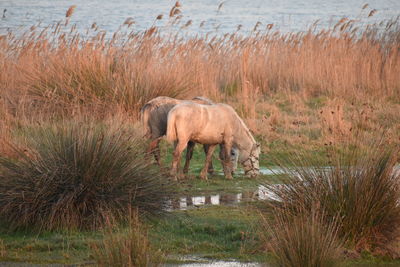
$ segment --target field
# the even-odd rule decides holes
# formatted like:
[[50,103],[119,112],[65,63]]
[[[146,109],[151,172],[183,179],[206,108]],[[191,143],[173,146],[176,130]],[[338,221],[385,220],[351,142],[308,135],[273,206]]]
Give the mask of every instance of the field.
[[[313,27],[303,33],[281,33],[271,25],[256,28],[249,35],[212,33],[204,36],[184,35],[185,23],[171,9],[170,24],[181,26],[183,31],[177,33],[152,27],[143,32],[130,31],[130,21],[125,22],[120,31],[108,36],[94,25],[86,34],[79,33],[67,21],[74,11],[70,9],[65,20],[44,29],[34,26],[23,34],[0,35],[0,259],[4,262],[106,264],[102,255],[117,259],[120,252],[109,248],[130,249],[133,258],[151,253],[170,263],[185,261],[180,256],[199,256],[205,259],[237,260],[294,266],[307,262],[314,266],[385,264],[398,265],[400,256],[398,203],[400,190],[393,168],[398,162],[400,139],[400,19],[392,19],[377,25],[360,25],[343,17],[332,29],[317,30]],[[232,105],[262,146],[260,166],[273,169],[276,165],[294,171],[315,187],[304,187],[285,174],[262,175],[254,180],[237,174],[233,181],[224,180],[220,167],[208,182],[197,179],[205,156],[197,145],[188,179],[173,184],[165,171],[170,165],[173,146],[163,141],[160,152],[165,156],[163,168],[154,165],[144,152],[148,141],[144,139],[139,110],[148,100],[161,95],[184,99],[202,96]],[[194,205],[185,210],[165,211],[161,203],[167,199],[232,195],[240,193],[251,195],[246,200],[225,205]],[[274,224],[285,229],[310,231],[315,239],[310,244],[330,252],[303,258],[284,259],[283,254],[298,255],[291,242],[298,242],[304,256],[308,248],[301,236],[274,228]],[[276,189],[284,205],[269,201],[255,201],[254,193],[261,185],[270,186],[286,183],[293,190]],[[313,168],[334,166],[332,176]],[[321,177],[334,183],[336,191],[322,182]],[[149,265],[147,261],[127,264],[122,266]],[[138,236],[148,244],[137,245]],[[353,207],[367,207],[358,213]],[[357,166],[357,170],[347,170],[348,166]]]

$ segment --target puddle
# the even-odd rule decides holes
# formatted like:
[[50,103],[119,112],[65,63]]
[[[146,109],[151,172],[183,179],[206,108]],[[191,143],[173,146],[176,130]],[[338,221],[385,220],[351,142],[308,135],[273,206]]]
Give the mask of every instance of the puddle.
[[[265,187],[259,184],[257,190],[238,193],[230,193],[212,194],[206,195],[188,196],[184,196],[174,199],[168,201],[167,206],[167,211],[178,210],[186,210],[191,208],[195,208],[203,206],[223,205],[228,206],[232,205],[236,205],[242,202],[248,202],[260,200],[265,200],[269,199],[273,200],[277,200],[276,196],[269,190]],[[285,185],[282,184],[276,184],[277,187]]]
[[[269,168],[261,167],[260,169],[260,173],[264,175],[276,175],[288,173],[288,172],[287,172],[281,168],[277,167],[273,167]],[[304,170],[309,171],[319,170],[320,171],[329,171],[335,168],[336,167],[330,166],[323,166],[319,167],[304,167]],[[400,164],[394,166],[392,171],[394,176],[395,175],[400,176]],[[296,170],[300,169],[302,169],[298,167],[291,169],[290,167],[287,169],[291,175],[297,176],[296,174]],[[243,170],[239,170],[238,173],[243,174]]]
[[210,260],[205,258],[193,256],[186,256],[181,258],[181,260],[185,261],[189,261],[191,263],[175,264],[166,264],[162,266],[175,267],[204,267],[208,266],[229,267],[254,267],[265,266],[258,263],[252,262],[245,263],[243,262],[239,262],[234,260],[230,261],[228,260],[224,261],[216,260]]
[[[277,196],[263,185],[259,185],[257,189],[253,191],[247,191],[239,193],[225,193],[191,196],[181,196],[175,199],[170,200],[167,202],[166,209],[167,211],[178,210],[186,210],[191,208],[195,208],[204,206],[223,205],[227,206],[232,205],[236,205],[242,202],[248,202],[260,200],[279,200]],[[275,167],[277,168],[261,168],[260,172],[265,175],[282,174],[286,172],[283,169]],[[393,170],[394,175],[400,175],[400,165],[396,165]],[[319,168],[322,170],[330,171],[332,167],[326,166]],[[284,184],[276,184],[272,186],[279,187],[284,187]],[[292,175],[297,176],[294,172]],[[315,170],[315,167],[312,169]]]
[[256,267],[263,266],[263,265],[256,263],[244,263],[232,261],[209,261],[211,262],[203,263],[196,263],[182,264],[168,265],[164,265],[166,266],[193,267],[205,267],[209,266],[228,267]]

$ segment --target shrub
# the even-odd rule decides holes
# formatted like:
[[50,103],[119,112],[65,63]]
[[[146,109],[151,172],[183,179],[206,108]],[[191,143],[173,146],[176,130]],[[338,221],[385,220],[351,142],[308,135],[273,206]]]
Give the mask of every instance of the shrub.
[[325,222],[330,223],[334,218],[338,218],[338,236],[346,240],[346,245],[359,251],[365,250],[378,254],[384,254],[397,257],[397,250],[392,246],[399,236],[400,214],[399,198],[400,194],[399,172],[394,171],[398,154],[398,149],[376,144],[362,149],[349,145],[347,149],[339,153],[333,153],[330,158],[321,164],[321,159],[317,160],[306,156],[300,153],[279,162],[280,167],[293,176],[285,186],[278,187],[270,185],[266,185],[276,196],[279,201],[270,202],[271,206],[277,209],[288,209],[297,215],[300,206],[309,212],[315,208],[321,209],[325,215]]
[[144,224],[140,223],[138,215],[135,215],[130,218],[127,229],[120,228],[114,229],[111,224],[109,226],[104,233],[104,240],[99,244],[91,243],[92,255],[97,264],[101,266],[160,266],[163,260],[163,254],[158,250],[152,248],[148,239],[147,229]]
[[317,211],[308,212],[304,210],[294,213],[284,209],[276,209],[273,213],[274,219],[272,223],[264,218],[264,224],[267,228],[265,232],[269,233],[267,241],[269,251],[274,255],[279,266],[302,266],[306,267],[323,266],[335,266],[340,253],[341,244],[337,237],[337,224],[335,220],[328,224],[324,220],[324,214]]
[[16,161],[5,158],[0,158],[0,219],[7,223],[11,228],[35,228],[49,230],[59,228],[94,228],[103,225],[105,218],[111,217],[118,218],[124,218],[128,207],[136,207],[142,213],[149,215],[155,215],[163,212],[164,203],[173,192],[173,187],[165,174],[153,166],[145,157],[141,139],[135,136],[125,127],[81,122],[79,123],[63,123],[51,126],[42,126],[32,131],[27,135],[28,143],[31,148],[29,152],[16,148],[21,158]]

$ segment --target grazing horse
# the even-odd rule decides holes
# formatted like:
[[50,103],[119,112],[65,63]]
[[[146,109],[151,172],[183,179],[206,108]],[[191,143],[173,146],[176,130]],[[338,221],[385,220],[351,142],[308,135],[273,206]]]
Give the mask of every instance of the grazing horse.
[[[160,96],[153,99],[148,102],[142,107],[141,112],[142,123],[143,123],[145,130],[145,136],[151,140],[147,151],[153,154],[158,164],[161,166],[159,144],[162,137],[166,134],[168,113],[175,105],[182,103],[190,103],[194,102],[209,105],[215,104],[210,100],[203,97],[196,97],[191,100],[180,100],[164,96]],[[188,142],[187,146],[186,159],[183,171],[184,173],[188,173],[189,164],[192,157],[195,144],[194,142]],[[229,156],[234,166],[232,172],[236,169],[238,157],[237,150],[232,150]],[[223,146],[221,146],[220,155],[221,160],[223,160],[225,152],[224,151]],[[212,160],[209,165],[208,172],[211,173],[213,172]],[[207,155],[209,147],[208,145],[204,145],[204,150]]]
[[206,161],[200,175],[201,179],[207,179],[207,169],[211,159],[212,154],[217,144],[223,144],[225,154],[224,161],[224,173],[227,179],[232,179],[232,165],[229,159],[229,152],[233,148],[239,150],[239,161],[243,165],[246,175],[253,177],[259,174],[259,162],[260,146],[255,140],[247,127],[231,106],[224,104],[205,105],[192,102],[183,102],[173,107],[168,114],[167,134],[167,141],[175,143],[171,173],[176,179],[178,175],[181,154],[189,141],[209,145]]

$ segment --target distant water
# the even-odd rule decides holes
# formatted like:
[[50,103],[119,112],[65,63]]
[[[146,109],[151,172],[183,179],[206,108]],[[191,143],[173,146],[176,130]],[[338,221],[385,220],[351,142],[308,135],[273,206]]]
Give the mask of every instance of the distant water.
[[[259,21],[259,29],[265,29],[267,24],[274,24],[274,28],[284,32],[293,31],[303,31],[309,28],[316,20],[320,20],[319,27],[326,28],[334,24],[342,17],[359,20],[360,24],[368,24],[395,17],[400,15],[400,0],[265,0],[181,0],[182,25],[192,19],[192,24],[184,30],[191,34],[210,32],[229,33],[235,32],[240,23],[242,33],[249,33]],[[95,22],[100,28],[109,32],[115,32],[129,16],[135,20],[134,30],[141,31],[154,25],[164,27],[170,23],[168,15],[171,8],[174,4],[175,0],[39,0],[0,0],[0,34],[9,31],[20,31],[40,22],[42,27],[65,19],[66,10],[72,5],[77,5],[76,10],[70,21],[77,24],[77,29],[83,32]],[[376,14],[368,19],[368,15],[372,9],[377,9]],[[154,20],[159,14],[163,14],[163,19],[156,21]],[[362,10],[365,3],[370,4],[366,9]],[[221,9],[218,12],[218,6],[223,2]],[[3,9],[8,9],[5,13],[3,18]]]

